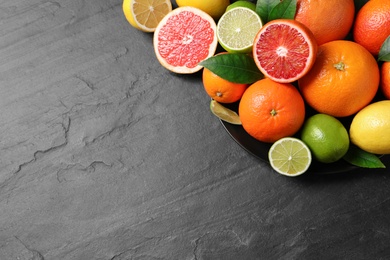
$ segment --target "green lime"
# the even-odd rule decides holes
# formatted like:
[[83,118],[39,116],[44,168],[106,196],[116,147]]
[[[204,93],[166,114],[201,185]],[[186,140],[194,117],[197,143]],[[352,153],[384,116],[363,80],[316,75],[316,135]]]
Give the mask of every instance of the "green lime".
[[306,172],[310,165],[312,160],[311,153],[308,147],[304,142],[299,139],[290,137],[286,137],[280,139],[273,144],[270,149],[268,155],[271,166],[275,171],[283,175],[291,177],[297,176],[302,174]]
[[256,10],[256,4],[253,3],[248,1],[242,0],[238,1],[237,1],[229,5],[226,9],[226,11],[228,11],[234,8],[239,7],[245,7],[250,9],[254,11]]
[[332,116],[324,114],[316,114],[307,119],[301,129],[301,139],[309,146],[314,158],[320,162],[327,163],[332,163],[342,158],[348,150],[350,141],[348,133],[344,125],[339,120]]
[[211,100],[210,105],[210,109],[215,116],[224,121],[232,124],[241,125],[241,122],[239,117],[237,113],[232,110],[227,108],[221,104],[214,100]]
[[258,14],[254,11],[248,8],[244,7],[236,7],[224,13],[218,22],[217,27],[217,37],[220,44],[225,50],[231,53],[248,53],[252,51],[253,44],[255,37],[262,26],[262,22]]

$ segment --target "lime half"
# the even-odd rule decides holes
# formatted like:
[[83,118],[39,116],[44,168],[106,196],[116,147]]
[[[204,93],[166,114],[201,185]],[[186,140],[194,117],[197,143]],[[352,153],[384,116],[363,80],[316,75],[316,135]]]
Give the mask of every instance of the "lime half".
[[217,37],[220,44],[226,51],[233,53],[248,53],[252,51],[253,44],[255,37],[262,26],[262,22],[258,14],[254,11],[248,8],[244,7],[236,7],[224,13],[218,22],[217,27]]
[[215,116],[224,121],[232,124],[241,125],[241,122],[239,117],[238,114],[230,109],[227,108],[221,104],[214,100],[211,100],[210,105],[210,109]]
[[297,176],[302,174],[307,171],[311,163],[312,159],[311,153],[308,147],[304,142],[299,139],[290,137],[286,137],[280,139],[273,144],[270,149],[268,155],[271,166],[275,171],[283,175],[291,177]]

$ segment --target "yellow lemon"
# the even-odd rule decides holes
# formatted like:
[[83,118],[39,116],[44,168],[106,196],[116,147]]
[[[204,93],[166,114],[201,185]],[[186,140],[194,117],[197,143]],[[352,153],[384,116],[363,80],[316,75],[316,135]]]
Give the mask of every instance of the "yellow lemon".
[[176,2],[179,7],[186,6],[190,6],[195,7],[202,10],[207,13],[211,16],[216,20],[220,18],[230,4],[230,0],[176,0]]
[[170,0],[153,1],[145,0],[124,0],[122,6],[123,12],[128,22],[134,27],[142,31],[147,32],[154,32],[158,24],[162,19],[165,15],[172,11],[172,5]]
[[390,154],[390,100],[385,100],[372,103],[361,110],[354,116],[350,128],[350,139],[353,144],[368,152],[376,154]]

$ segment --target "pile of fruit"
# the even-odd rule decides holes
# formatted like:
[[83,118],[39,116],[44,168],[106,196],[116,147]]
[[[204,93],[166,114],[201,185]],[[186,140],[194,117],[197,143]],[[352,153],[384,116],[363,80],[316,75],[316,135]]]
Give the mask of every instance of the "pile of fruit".
[[[390,154],[390,0],[316,0],[259,0],[255,1],[203,0],[176,0],[177,8],[173,8],[170,0],[123,0],[123,10],[126,18],[132,26],[142,31],[154,33],[153,42],[157,60],[166,68],[174,73],[189,74],[201,71],[204,89],[211,98],[210,108],[215,115],[228,123],[241,125],[248,134],[261,142],[272,144],[268,153],[270,163],[275,171],[286,176],[297,176],[307,171],[313,160],[326,164],[335,162],[342,159],[356,166],[372,168],[385,168],[378,155]],[[235,111],[228,108],[233,102],[239,108]]]

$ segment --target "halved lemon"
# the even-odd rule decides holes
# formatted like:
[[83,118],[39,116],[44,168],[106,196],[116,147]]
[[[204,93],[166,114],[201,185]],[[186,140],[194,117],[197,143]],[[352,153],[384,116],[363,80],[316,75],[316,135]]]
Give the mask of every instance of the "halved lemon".
[[172,11],[172,5],[170,0],[124,0],[122,6],[124,14],[128,22],[134,27],[142,31],[147,32],[154,32],[158,24],[162,19],[165,15]]

